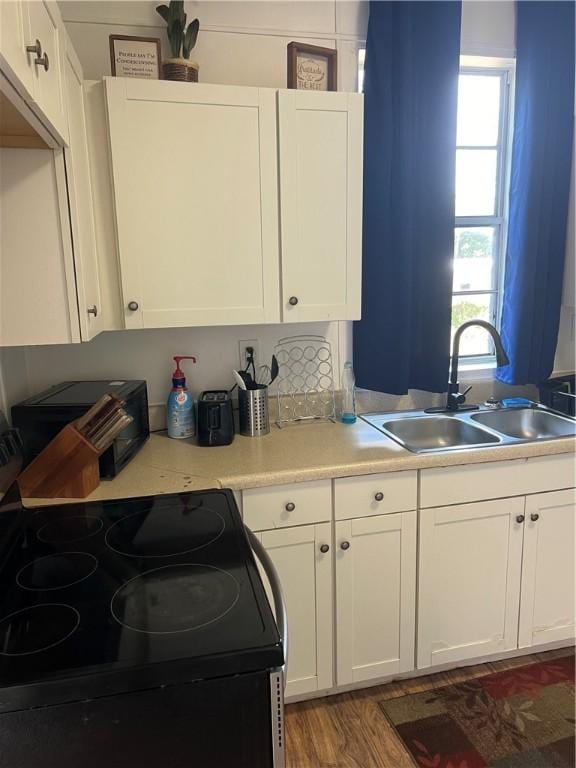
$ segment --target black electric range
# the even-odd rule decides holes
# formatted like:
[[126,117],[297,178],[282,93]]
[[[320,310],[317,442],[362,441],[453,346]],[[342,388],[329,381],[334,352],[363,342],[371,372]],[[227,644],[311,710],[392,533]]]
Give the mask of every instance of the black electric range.
[[[245,716],[261,721],[270,742],[270,672],[283,666],[282,644],[243,524],[230,491],[216,490],[24,510],[16,505],[0,513],[0,732],[14,714],[49,712],[52,718],[62,708],[64,732],[73,732],[72,707],[93,708],[78,721],[81,748],[94,751],[85,718],[95,717],[111,725],[105,741],[116,737],[109,702],[138,721],[141,746],[138,765],[155,765],[158,736],[146,747],[146,711],[156,727],[165,720],[164,734],[171,744],[183,734],[171,732],[170,710],[193,714],[196,734],[184,753],[189,756],[201,743],[199,766],[222,768],[235,762],[215,744],[223,735],[210,731],[218,714],[229,719],[246,698]],[[257,746],[257,733],[246,743],[246,722],[236,737],[244,742],[234,754],[240,755],[255,748],[260,757],[246,757],[246,766],[275,765],[272,748]],[[42,751],[42,765],[77,766],[55,750],[53,764]],[[165,703],[166,689],[177,690],[177,702]],[[39,733],[47,727],[55,734],[59,728],[51,721],[39,726]],[[171,747],[175,762],[166,765],[185,766]],[[264,691],[267,699],[260,706],[253,702]],[[150,691],[163,692],[150,699]],[[114,748],[122,751],[123,739]],[[207,722],[199,716],[206,709]],[[24,728],[30,733],[30,717]],[[82,764],[92,765],[88,756]],[[121,766],[132,762],[108,763]]]

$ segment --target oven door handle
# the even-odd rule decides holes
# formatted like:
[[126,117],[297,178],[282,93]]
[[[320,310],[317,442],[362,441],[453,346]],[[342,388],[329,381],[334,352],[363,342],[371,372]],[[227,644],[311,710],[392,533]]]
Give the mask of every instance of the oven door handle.
[[284,665],[283,670],[285,670],[288,658],[288,631],[286,605],[282,588],[278,573],[269,555],[260,541],[246,525],[245,528],[252,550],[261,564],[270,584],[274,605],[277,626],[282,640],[284,659]]

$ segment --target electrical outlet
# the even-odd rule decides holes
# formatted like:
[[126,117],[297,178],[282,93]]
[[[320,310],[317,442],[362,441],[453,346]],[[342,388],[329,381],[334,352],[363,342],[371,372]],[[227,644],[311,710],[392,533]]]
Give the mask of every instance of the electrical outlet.
[[241,370],[245,369],[248,361],[247,351],[247,347],[252,347],[254,351],[254,358],[255,366],[258,367],[260,358],[260,351],[259,340],[255,339],[251,340],[239,340],[239,356],[240,364],[239,369]]

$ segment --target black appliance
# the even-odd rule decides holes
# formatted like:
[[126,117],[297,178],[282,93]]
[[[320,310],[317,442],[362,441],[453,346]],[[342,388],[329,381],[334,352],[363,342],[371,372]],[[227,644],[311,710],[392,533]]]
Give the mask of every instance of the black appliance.
[[198,403],[197,436],[197,444],[203,446],[220,446],[230,444],[234,438],[234,422],[232,404],[229,392],[225,390],[203,391]]
[[284,765],[282,644],[253,555],[255,546],[271,585],[279,625],[285,634],[285,615],[277,575],[257,539],[243,526],[231,491],[218,490],[23,510],[13,485],[0,504],[0,762],[7,768],[160,768],[278,768]]
[[126,402],[125,409],[134,420],[101,456],[99,460],[101,478],[114,478],[149,438],[149,418],[146,382],[141,380],[97,380],[93,381],[68,381],[57,385],[12,407],[11,412],[13,426],[20,431],[24,448],[24,458],[26,465],[40,453],[65,425],[78,418],[105,394],[115,394]]
[[572,416],[576,415],[576,374],[569,374],[563,376],[551,378],[539,386],[540,403],[552,409],[567,415]]

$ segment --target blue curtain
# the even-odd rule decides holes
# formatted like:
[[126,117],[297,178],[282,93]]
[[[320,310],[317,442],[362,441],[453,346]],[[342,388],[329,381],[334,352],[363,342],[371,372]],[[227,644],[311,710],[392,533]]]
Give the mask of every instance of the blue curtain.
[[541,383],[552,373],[559,325],[566,241],[566,227],[569,198],[574,112],[574,31],[575,19],[573,2],[541,2],[522,0],[517,3],[516,47],[517,51],[516,89],[507,253],[501,337],[511,363],[496,372],[499,380],[512,384]]
[[363,277],[362,319],[354,326],[354,367],[359,387],[401,395],[412,388],[436,392],[446,391],[449,359],[454,221],[456,119],[460,40],[461,2],[380,2],[371,0],[365,66]]

